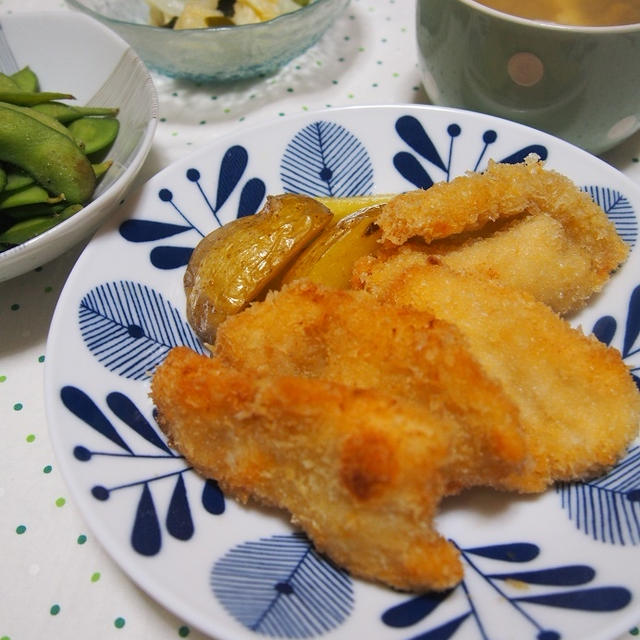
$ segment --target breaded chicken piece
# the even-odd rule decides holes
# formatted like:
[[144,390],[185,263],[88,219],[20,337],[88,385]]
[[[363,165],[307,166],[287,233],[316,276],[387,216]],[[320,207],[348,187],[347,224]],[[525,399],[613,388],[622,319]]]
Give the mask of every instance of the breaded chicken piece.
[[488,374],[501,383],[506,393],[518,406],[527,444],[536,463],[534,468],[513,475],[506,483],[519,491],[539,490],[555,480],[579,480],[604,472],[622,456],[630,442],[637,436],[640,417],[640,395],[618,351],[575,329],[546,306],[523,292],[482,277],[459,273],[418,252],[404,251],[384,262],[366,257],[356,266],[355,279],[367,290],[383,301],[430,311],[438,317],[455,324],[467,339],[472,352]]
[[457,549],[433,529],[433,517],[445,488],[445,477],[450,464],[451,425],[419,404],[318,379],[252,375],[223,365],[218,359],[199,355],[184,347],[174,348],[153,376],[151,394],[157,410],[157,420],[174,447],[204,476],[217,479],[224,491],[245,502],[249,498],[288,510],[320,551],[357,576],[383,582],[399,589],[424,590],[449,588],[461,580],[462,569]]
[[515,218],[492,233],[482,232],[471,238],[436,241],[428,245],[413,243],[413,247],[426,253],[440,257],[442,263],[458,271],[479,274],[525,291],[557,312],[564,315],[584,307],[590,297],[604,286],[606,280],[601,273],[594,273],[591,256],[584,246],[572,241],[559,221],[546,213]]
[[214,354],[229,366],[256,371],[260,375],[289,375],[323,379],[362,389],[372,389],[423,404],[432,412],[449,416],[455,426],[448,491],[455,492],[464,487],[478,485],[501,487],[501,478],[527,464],[518,411],[498,383],[486,375],[470,352],[466,341],[455,327],[424,312],[380,303],[364,291],[333,290],[308,282],[299,281],[270,294],[265,301],[255,303],[240,314],[228,318],[218,329]]
[[[592,294],[598,292],[627,256],[629,250],[604,212],[587,193],[577,188],[570,179],[554,171],[544,169],[534,155],[522,163],[513,165],[491,162],[484,173],[468,173],[449,182],[437,183],[427,190],[414,191],[396,196],[385,206],[377,220],[384,242],[399,246],[417,235],[424,240],[430,253],[443,256],[443,261],[459,271],[480,272],[526,290],[562,314],[581,308]],[[496,230],[496,223],[505,223],[513,219],[512,224]]]

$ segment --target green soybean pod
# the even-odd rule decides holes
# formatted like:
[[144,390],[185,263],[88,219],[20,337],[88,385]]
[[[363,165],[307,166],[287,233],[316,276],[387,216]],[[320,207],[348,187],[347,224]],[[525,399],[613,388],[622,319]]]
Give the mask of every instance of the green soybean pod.
[[113,164],[113,160],[106,160],[99,163],[92,164],[96,178],[98,179],[102,178]]
[[49,230],[76,213],[82,208],[81,205],[70,205],[61,212],[52,216],[44,216],[31,218],[17,222],[0,234],[0,243],[10,245],[19,245],[44,232]]
[[107,148],[113,143],[118,133],[119,127],[119,123],[117,119],[113,118],[102,118],[84,117],[71,122],[67,127],[75,139],[81,143],[85,154],[90,155]]
[[14,80],[9,76],[3,73],[0,73],[0,92],[4,91],[9,92],[16,91],[20,91],[20,88]]
[[89,116],[102,116],[115,117],[118,113],[118,108],[106,107],[77,106],[64,104],[56,101],[52,101],[33,105],[32,108],[40,113],[44,113],[62,123],[67,124],[82,117]]
[[66,137],[75,142],[75,139],[67,127],[55,119],[46,114],[40,112],[28,107],[24,107],[10,103],[4,103],[0,102],[0,104],[3,108],[13,110],[19,113],[25,114],[37,120],[43,124],[57,131]]
[[[96,177],[90,161],[74,142],[55,129],[44,124],[32,114],[32,110],[0,104],[0,160],[17,166],[33,176],[37,182],[51,194],[56,196],[64,194],[64,198],[70,203],[85,203],[91,198],[96,184]],[[24,143],[25,139],[29,139],[29,144]]]
[[51,204],[62,201],[62,196],[52,196],[42,187],[36,184],[32,184],[21,189],[0,193],[0,210],[5,210],[14,207],[40,203],[44,203]]
[[30,92],[35,92],[39,91],[39,81],[37,76],[29,66],[26,66],[9,76],[11,78],[20,90]]
[[60,213],[67,205],[63,202],[55,204],[39,203],[22,206],[15,206],[0,212],[0,222],[3,220],[10,220],[14,222],[31,218],[49,216]]
[[6,181],[5,190],[6,192],[18,190],[35,183],[34,178],[28,174],[15,168],[12,168],[6,171]]
[[31,106],[39,103],[64,99],[74,99],[73,95],[65,93],[53,92],[46,92],[28,91],[5,89],[0,88],[0,101],[22,106]]

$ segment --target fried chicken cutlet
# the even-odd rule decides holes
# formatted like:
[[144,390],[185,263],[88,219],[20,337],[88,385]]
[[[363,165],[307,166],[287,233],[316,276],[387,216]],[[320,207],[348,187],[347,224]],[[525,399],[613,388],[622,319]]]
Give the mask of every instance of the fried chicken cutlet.
[[505,483],[521,491],[539,491],[555,480],[579,480],[602,473],[616,462],[637,434],[640,417],[640,395],[618,351],[573,328],[549,308],[526,293],[479,276],[455,271],[424,254],[406,249],[388,260],[362,259],[354,273],[354,281],[383,301],[428,311],[458,327],[467,339],[472,352],[488,374],[500,383],[507,394],[518,406],[528,448],[535,462],[535,467],[515,473]]
[[[412,243],[412,247],[439,258],[442,263],[457,271],[479,274],[527,292],[559,313],[564,315],[582,308],[591,296],[602,288],[608,278],[604,274],[594,272],[591,256],[585,247],[571,239],[559,221],[546,213],[513,218],[490,233],[485,230],[466,238],[456,237],[433,242],[429,244]],[[386,256],[396,251],[387,251]]]
[[527,291],[559,313],[565,314],[583,307],[591,296],[602,288],[612,273],[627,257],[628,249],[601,208],[568,178],[554,171],[546,170],[534,155],[519,164],[502,164],[491,162],[484,173],[468,173],[449,182],[437,183],[427,190],[411,191],[397,196],[384,206],[378,220],[386,246],[398,246],[418,237],[423,241],[424,251],[441,257],[443,262],[456,270],[481,273]]
[[448,416],[455,429],[447,491],[453,493],[464,487],[478,485],[500,487],[502,478],[527,464],[518,411],[498,383],[489,377],[471,354],[466,341],[455,327],[429,313],[381,303],[365,291],[335,290],[308,282],[297,281],[279,291],[270,293],[264,301],[255,303],[238,315],[227,318],[219,327],[213,354],[228,366],[253,371],[262,376],[277,374],[327,380],[355,388],[373,390],[423,404],[430,412]]
[[244,501],[250,498],[291,511],[294,522],[305,530],[318,549],[357,576],[383,582],[400,589],[423,590],[448,588],[459,582],[463,573],[457,549],[435,531],[432,521],[450,472],[451,438],[456,429],[422,405],[369,390],[356,389],[328,381],[297,377],[250,375],[183,347],[174,348],[153,376],[151,394],[157,409],[157,421],[175,447],[205,476],[217,479],[224,491]]

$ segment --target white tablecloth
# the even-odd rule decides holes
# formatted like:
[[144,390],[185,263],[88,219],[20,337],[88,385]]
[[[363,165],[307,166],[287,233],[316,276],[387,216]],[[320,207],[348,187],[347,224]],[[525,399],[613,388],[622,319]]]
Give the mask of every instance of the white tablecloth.
[[[43,399],[44,354],[49,324],[58,297],[82,246],[28,274],[0,285],[0,640],[63,640],[81,638],[111,639],[116,638],[166,640],[180,638],[203,638],[197,631],[162,608],[140,591],[101,549],[76,508],[59,473],[48,436]],[[160,99],[161,120],[150,155],[138,179],[138,185],[175,160],[216,138],[248,123],[258,123],[331,106],[426,102],[417,67],[414,34],[414,3],[409,0],[352,0],[351,5],[317,45],[270,78],[227,86],[199,86],[154,75]],[[605,159],[640,183],[640,134],[605,156]],[[45,10],[69,10],[61,0],[0,0],[0,14]],[[638,636],[637,628],[624,637]]]

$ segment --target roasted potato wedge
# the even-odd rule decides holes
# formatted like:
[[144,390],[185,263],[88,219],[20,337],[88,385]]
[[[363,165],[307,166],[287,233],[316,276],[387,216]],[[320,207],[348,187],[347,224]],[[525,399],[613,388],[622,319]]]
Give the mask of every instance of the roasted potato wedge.
[[337,220],[326,228],[298,257],[291,265],[282,278],[282,285],[302,278],[334,288],[345,289],[349,287],[353,265],[358,258],[370,254],[378,247],[381,232],[375,222],[384,204],[367,207]]
[[316,197],[317,200],[329,208],[334,215],[336,219],[345,217],[359,210],[376,205],[384,204],[393,198],[397,194],[370,194],[368,195],[341,197]]
[[285,194],[277,196],[268,196],[265,206],[254,215],[236,219],[216,229],[201,240],[194,250],[184,276],[184,287],[187,300],[187,319],[200,339],[208,345],[214,342],[217,327],[227,316],[238,312],[268,289],[271,282],[281,274],[303,249],[329,225],[333,218],[328,208],[313,198],[294,194]]

